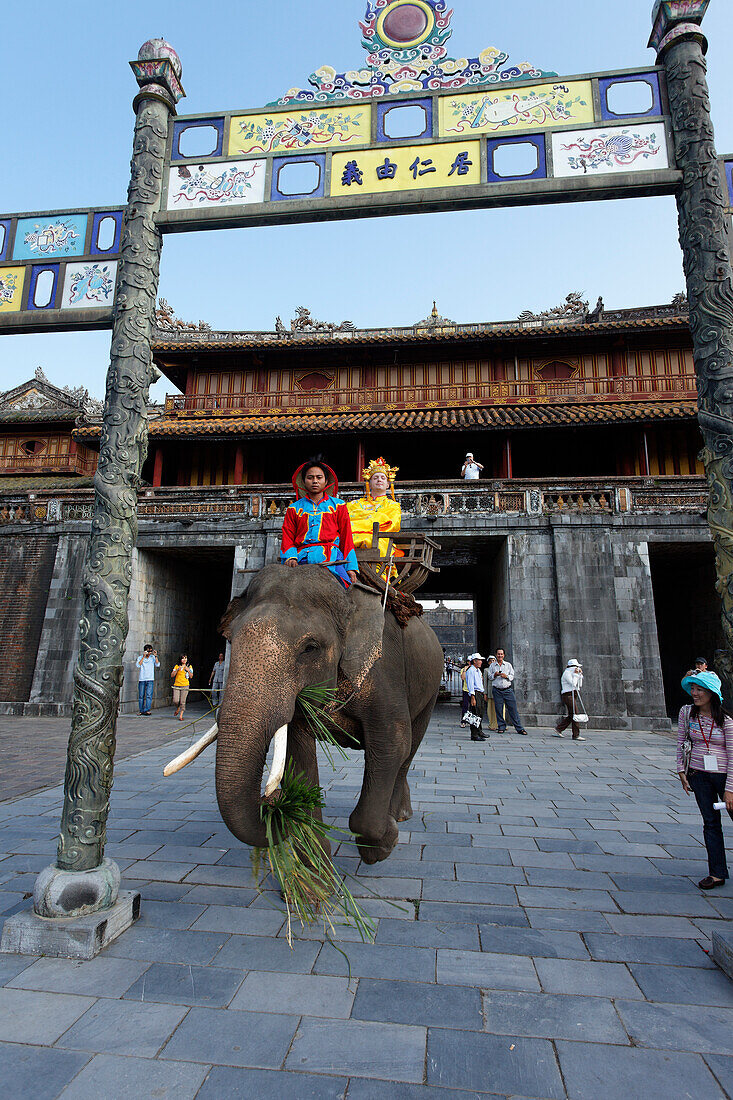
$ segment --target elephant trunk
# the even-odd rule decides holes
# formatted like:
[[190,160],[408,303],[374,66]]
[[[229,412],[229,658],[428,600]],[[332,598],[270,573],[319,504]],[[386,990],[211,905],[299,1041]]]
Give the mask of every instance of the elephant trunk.
[[273,764],[267,786],[267,794],[276,789],[284,769],[287,744],[287,727],[295,710],[295,698],[285,698],[290,692],[249,684],[244,691],[241,686],[248,680],[239,675],[230,675],[231,689],[226,691],[219,710],[216,764],[216,795],[221,815],[228,829],[242,842],[257,847],[266,847],[267,841],[260,813],[264,770],[270,742],[275,739]]

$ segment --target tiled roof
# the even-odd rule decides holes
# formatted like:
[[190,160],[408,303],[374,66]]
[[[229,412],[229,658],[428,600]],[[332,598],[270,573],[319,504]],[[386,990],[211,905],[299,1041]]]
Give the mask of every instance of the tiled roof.
[[[213,418],[163,417],[150,423],[150,436],[157,438],[185,438],[239,435],[303,434],[351,432],[451,430],[470,429],[520,429],[542,427],[680,420],[688,420],[696,417],[697,407],[694,401],[661,402],[643,401],[568,405],[511,405],[474,408],[395,410],[391,411],[281,415],[273,416],[222,416]],[[74,436],[79,439],[94,439],[100,432],[100,425],[85,425],[76,429]]]
[[47,475],[32,477],[0,477],[0,493],[6,493],[47,490],[88,489],[93,487],[93,477],[76,477]]
[[266,332],[206,332],[171,334],[158,330],[153,339],[152,346],[154,354],[167,352],[223,350],[272,346],[282,349],[329,345],[339,347],[389,343],[462,342],[474,340],[496,340],[559,337],[570,335],[597,335],[675,328],[690,330],[687,315],[672,315],[609,319],[593,322],[582,320],[551,324],[523,325],[518,322],[454,325],[422,329],[416,327],[354,330],[349,332],[289,334],[285,336]]
[[72,423],[81,415],[82,409],[61,408],[48,406],[35,409],[19,409],[10,407],[0,409],[0,423],[26,423],[33,422],[37,423],[60,422],[67,422]]

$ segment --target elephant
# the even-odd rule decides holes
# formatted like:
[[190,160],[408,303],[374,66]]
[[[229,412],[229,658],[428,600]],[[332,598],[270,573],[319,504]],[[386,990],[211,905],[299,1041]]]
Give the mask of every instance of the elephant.
[[303,564],[294,569],[277,564],[265,566],[253,579],[245,595],[232,600],[219,627],[231,644],[230,669],[219,710],[216,758],[216,795],[222,817],[229,830],[242,842],[260,848],[267,844],[260,813],[262,779],[269,746],[275,735],[275,756],[279,755],[278,740],[287,725],[287,761],[312,784],[319,784],[316,743],[295,703],[305,686],[327,684],[337,689],[340,702],[334,713],[336,739],[345,746],[364,750],[364,780],[359,800],[348,821],[364,862],[371,864],[387,859],[398,840],[397,822],[408,820],[412,814],[407,774],[432,715],[443,672],[443,652],[434,631],[419,617],[411,618],[403,630],[390,612],[384,613],[381,594],[357,582],[347,589],[323,567]]

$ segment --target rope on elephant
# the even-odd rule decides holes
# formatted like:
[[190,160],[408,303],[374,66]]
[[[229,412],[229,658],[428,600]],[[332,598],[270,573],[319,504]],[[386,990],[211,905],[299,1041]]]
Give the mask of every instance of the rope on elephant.
[[[423,606],[416,601],[413,595],[402,592],[390,586],[387,595],[386,610],[392,613],[401,629],[405,629],[409,621],[413,618],[422,616],[424,612]],[[359,582],[377,591],[381,591],[370,579],[360,574]]]

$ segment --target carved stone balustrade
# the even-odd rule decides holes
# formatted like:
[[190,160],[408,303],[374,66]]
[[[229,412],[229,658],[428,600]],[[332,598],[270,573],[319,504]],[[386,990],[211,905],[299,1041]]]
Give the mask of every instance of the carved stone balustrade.
[[[549,517],[561,515],[645,515],[679,513],[702,515],[708,506],[705,478],[668,476],[652,478],[588,478],[537,480],[501,480],[421,482],[402,482],[396,493],[407,526],[444,521],[464,519],[468,524],[481,517]],[[138,504],[139,522],[149,525],[157,521],[178,520],[207,524],[225,516],[260,528],[278,525],[292,497],[290,485],[142,488]],[[92,515],[92,490],[4,492],[0,483],[0,526],[89,522]],[[341,496],[348,501],[361,495],[362,487],[354,483],[341,484]]]

